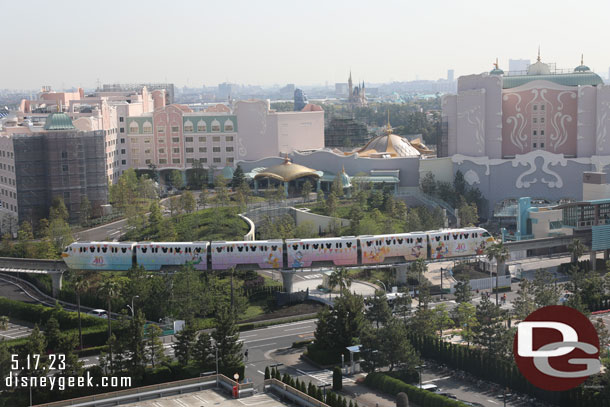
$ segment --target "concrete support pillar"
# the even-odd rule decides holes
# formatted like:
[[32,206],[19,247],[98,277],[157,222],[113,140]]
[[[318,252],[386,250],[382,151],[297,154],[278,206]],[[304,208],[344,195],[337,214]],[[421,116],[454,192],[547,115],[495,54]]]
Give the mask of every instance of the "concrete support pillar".
[[321,188],[321,182],[319,178],[318,178],[316,182],[316,192],[319,193]]
[[592,271],[596,271],[596,251],[591,251],[590,253],[590,257],[591,269]]
[[396,266],[396,281],[400,284],[406,284],[407,282],[407,278],[408,266],[405,264],[401,265]]
[[295,272],[290,270],[282,270],[281,272],[282,276],[284,292],[290,293],[293,292],[293,279]]
[[57,298],[62,287],[63,276],[63,272],[54,272],[50,274],[52,281],[52,293],[54,298]]
[[607,261],[610,259],[610,251],[609,249],[605,249],[603,253],[604,253],[604,260]]
[[284,192],[285,198],[288,198],[288,191],[289,183],[287,182],[285,182],[283,183],[284,187]]
[[258,194],[258,180],[255,179],[254,182],[254,190],[255,194]]
[[497,272],[498,276],[504,276],[506,271],[505,268],[505,262],[498,262],[497,265]]

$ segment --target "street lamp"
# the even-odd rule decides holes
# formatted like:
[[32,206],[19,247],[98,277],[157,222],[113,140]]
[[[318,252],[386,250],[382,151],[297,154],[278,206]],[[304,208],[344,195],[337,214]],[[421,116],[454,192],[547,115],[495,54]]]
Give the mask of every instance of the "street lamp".
[[324,384],[318,385],[318,388],[323,388],[323,397],[325,403],[326,401],[326,387],[328,387],[331,385],[327,383],[322,383]]
[[387,292],[387,289],[385,284],[380,280],[375,280],[375,282],[380,282],[378,283],[382,284],[383,288],[384,288],[384,292],[388,293]]
[[128,304],[127,306],[130,310],[132,314],[132,318],[135,317],[134,303],[134,299],[137,298],[139,298],[139,295],[136,295],[132,297],[131,302],[131,306]]

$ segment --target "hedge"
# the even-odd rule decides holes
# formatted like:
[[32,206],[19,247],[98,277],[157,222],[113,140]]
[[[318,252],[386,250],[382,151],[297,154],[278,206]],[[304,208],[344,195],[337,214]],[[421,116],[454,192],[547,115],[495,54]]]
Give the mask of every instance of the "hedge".
[[402,392],[406,393],[410,401],[421,407],[466,407],[467,405],[459,401],[451,399],[429,391],[420,389],[418,387],[410,385],[398,379],[392,377],[385,373],[377,372],[369,373],[365,379],[364,384],[369,387],[389,394],[395,397],[398,393]]
[[[5,298],[0,298],[0,315],[4,315],[12,318],[42,326],[46,325],[47,321],[53,316],[57,319],[62,330],[78,328],[78,313],[66,311],[62,309],[58,309],[37,304],[31,304]],[[89,315],[81,311],[81,323],[82,327],[102,326],[107,325],[107,321],[103,319]]]

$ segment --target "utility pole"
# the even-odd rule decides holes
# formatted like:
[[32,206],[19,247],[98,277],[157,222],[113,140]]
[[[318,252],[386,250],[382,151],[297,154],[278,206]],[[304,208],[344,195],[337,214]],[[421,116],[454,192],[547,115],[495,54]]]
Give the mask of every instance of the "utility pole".
[[443,269],[441,266],[440,271],[440,275],[441,279],[440,288],[441,293],[440,295],[440,299],[443,300]]

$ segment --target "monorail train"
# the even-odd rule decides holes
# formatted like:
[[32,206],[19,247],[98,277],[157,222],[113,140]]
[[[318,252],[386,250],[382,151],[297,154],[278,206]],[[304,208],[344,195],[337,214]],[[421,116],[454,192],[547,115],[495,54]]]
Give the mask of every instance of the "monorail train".
[[440,259],[483,254],[487,245],[493,243],[494,239],[484,228],[447,229],[424,232],[300,239],[246,241],[156,242],[79,242],[70,244],[61,255],[70,269],[93,270],[127,270],[137,263],[147,270],[156,271],[176,268],[187,263],[199,270],[224,270],[232,268],[289,269],[317,266],[346,266],[388,264],[421,259]]

